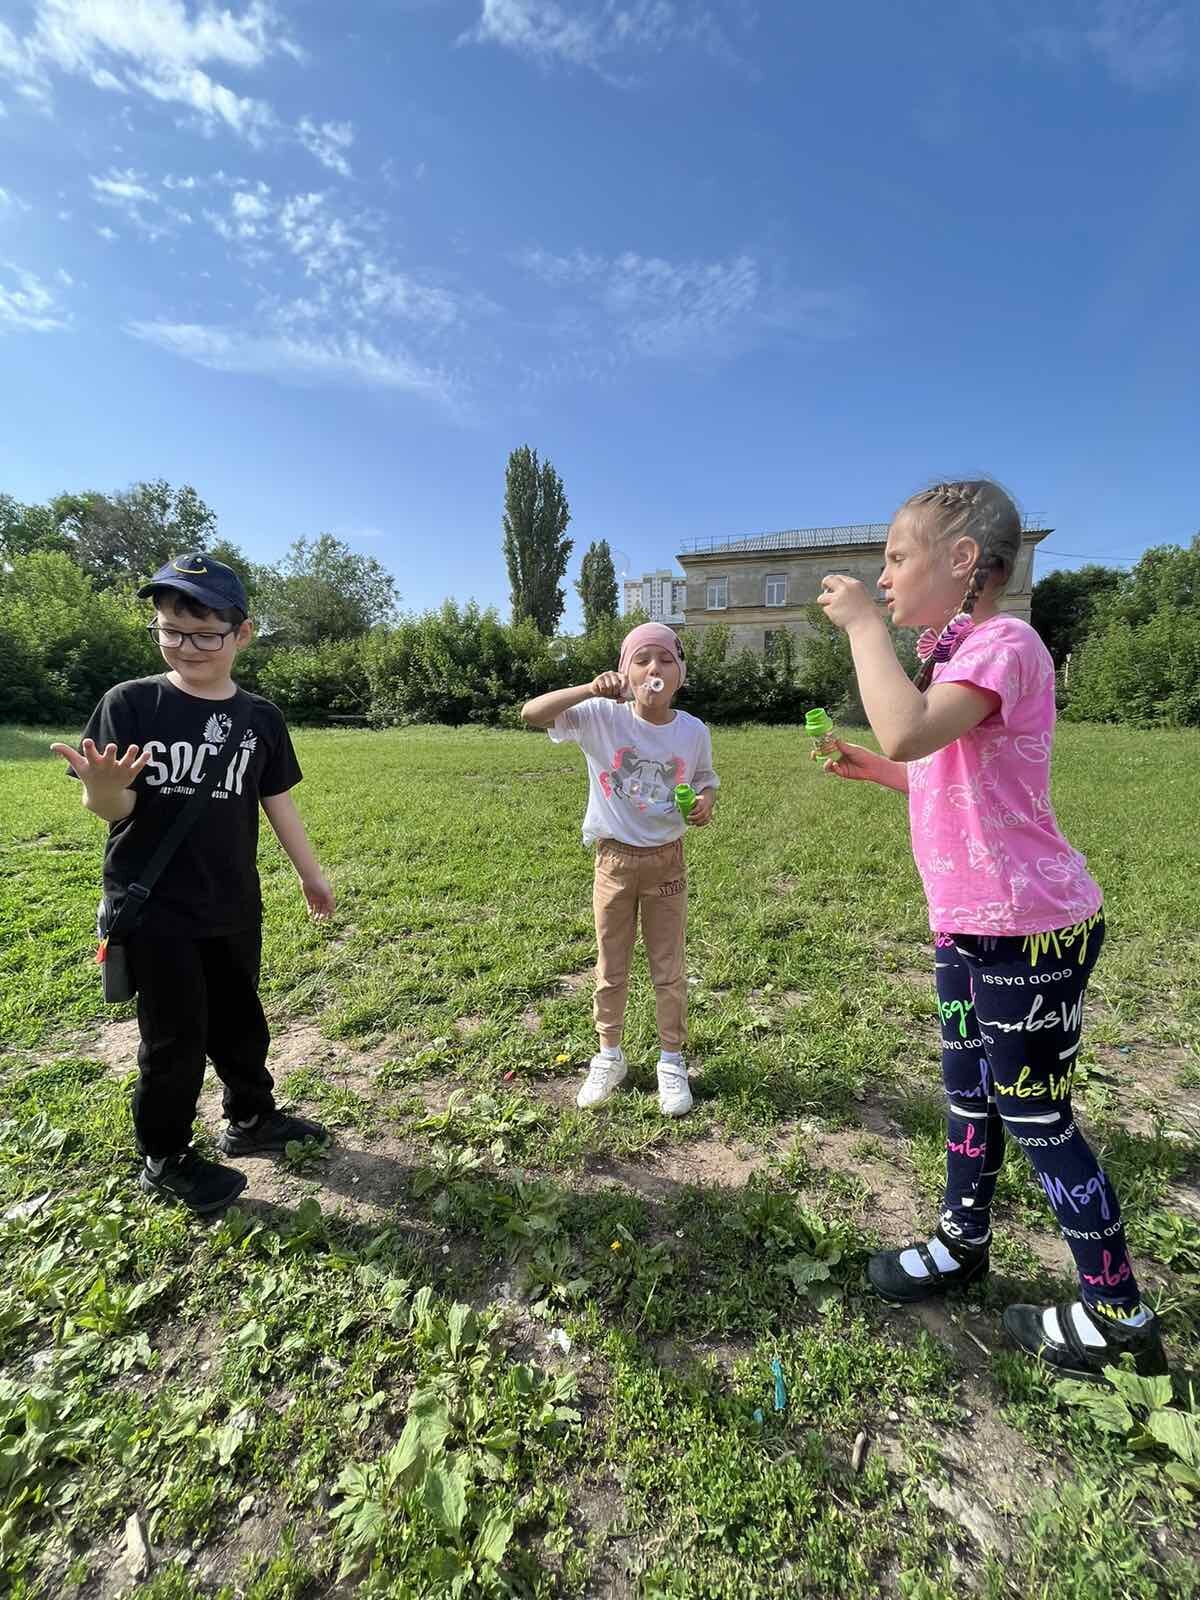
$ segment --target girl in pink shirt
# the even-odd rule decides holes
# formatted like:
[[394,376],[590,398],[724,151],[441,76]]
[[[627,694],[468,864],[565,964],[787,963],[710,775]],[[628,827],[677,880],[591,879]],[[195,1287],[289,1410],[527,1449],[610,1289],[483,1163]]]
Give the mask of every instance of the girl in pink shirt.
[[991,481],[942,483],[907,500],[890,525],[880,586],[895,624],[926,629],[917,647],[924,664],[913,684],[898,663],[883,617],[862,584],[846,576],[827,575],[819,603],[849,638],[863,704],[884,755],[843,742],[827,770],[844,779],[866,779],[907,794],[913,851],[930,907],[948,1108],[947,1183],[941,1218],[930,1240],[873,1256],[867,1272],[876,1291],[891,1302],[913,1303],[983,1278],[989,1266],[990,1210],[1007,1138],[1026,1150],[1080,1271],[1080,1299],[1058,1307],[1010,1306],[1004,1325],[1017,1344],[1062,1372],[1093,1376],[1127,1351],[1143,1375],[1167,1371],[1158,1320],[1141,1301],[1127,1250],[1118,1200],[1074,1119],[1070,1095],[1087,982],[1105,937],[1101,891],[1057,826],[1048,788],[1055,713],[1053,664],[1032,627],[997,608],[1021,546],[1020,519],[1010,498]]

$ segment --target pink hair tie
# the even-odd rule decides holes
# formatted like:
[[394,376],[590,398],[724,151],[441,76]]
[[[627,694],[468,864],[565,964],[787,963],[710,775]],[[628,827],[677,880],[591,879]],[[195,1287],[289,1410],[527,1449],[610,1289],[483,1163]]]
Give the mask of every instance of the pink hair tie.
[[924,663],[931,659],[938,664],[948,661],[963,640],[975,626],[973,618],[967,612],[960,612],[950,620],[939,633],[930,627],[919,636],[915,647],[918,658]]

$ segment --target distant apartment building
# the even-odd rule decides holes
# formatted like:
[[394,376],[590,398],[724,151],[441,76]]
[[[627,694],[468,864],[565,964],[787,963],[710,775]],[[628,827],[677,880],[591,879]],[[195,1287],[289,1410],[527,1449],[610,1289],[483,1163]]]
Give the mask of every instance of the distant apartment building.
[[655,572],[645,574],[639,579],[626,579],[624,583],[624,615],[641,609],[651,620],[681,626],[684,622],[684,605],[687,588],[686,579],[666,568]]
[[[731,649],[769,652],[783,630],[799,638],[811,631],[804,611],[816,600],[823,575],[834,570],[861,579],[876,599],[888,524],[878,523],[766,533],[743,538],[698,540],[685,544],[678,557],[686,579],[671,578],[670,604],[678,614],[661,620],[684,621],[690,632],[722,624],[729,628]],[[1018,561],[999,606],[1003,611],[1030,620],[1033,560],[1035,548],[1052,530],[1039,519],[1025,519]],[[640,592],[655,579],[670,579],[670,573],[649,574],[640,585],[626,583],[626,610],[630,609],[630,589]]]

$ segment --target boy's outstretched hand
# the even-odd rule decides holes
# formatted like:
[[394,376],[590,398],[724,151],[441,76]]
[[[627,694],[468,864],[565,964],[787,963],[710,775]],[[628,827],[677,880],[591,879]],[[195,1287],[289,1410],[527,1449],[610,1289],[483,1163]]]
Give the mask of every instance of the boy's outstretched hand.
[[596,676],[592,683],[592,691],[595,696],[623,701],[628,693],[626,680],[623,674],[615,671],[606,671]]
[[317,920],[326,920],[333,914],[335,907],[335,896],[333,888],[325,878],[319,876],[302,880],[302,887],[308,906],[310,915]]
[[150,752],[140,753],[138,745],[130,745],[123,756],[118,757],[118,747],[111,742],[101,752],[90,738],[84,738],[79,753],[66,743],[55,742],[49,747],[53,753],[65,759],[90,792],[95,793],[107,790],[117,792],[128,787],[150,760]]

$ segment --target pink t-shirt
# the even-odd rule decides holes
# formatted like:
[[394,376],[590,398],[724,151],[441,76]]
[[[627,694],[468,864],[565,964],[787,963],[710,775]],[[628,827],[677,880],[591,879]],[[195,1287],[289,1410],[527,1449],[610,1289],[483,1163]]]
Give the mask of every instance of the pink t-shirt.
[[933,675],[936,683],[966,683],[998,695],[999,707],[967,734],[933,754],[907,764],[911,842],[929,904],[931,927],[936,931],[1007,937],[1049,931],[1088,919],[1102,906],[1102,891],[1087,872],[1085,857],[1070,847],[1058,828],[1049,793],[1051,747],[1056,717],[1053,661],[1033,627],[1015,617],[1000,614],[977,625]]

